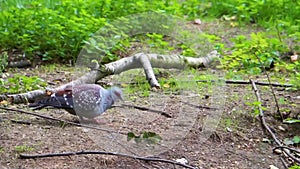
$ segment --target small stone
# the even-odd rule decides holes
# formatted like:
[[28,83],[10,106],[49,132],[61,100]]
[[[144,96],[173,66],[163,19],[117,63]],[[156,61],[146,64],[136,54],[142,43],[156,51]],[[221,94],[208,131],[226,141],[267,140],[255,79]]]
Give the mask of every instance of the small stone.
[[228,127],[226,127],[226,130],[229,132],[233,132],[231,131],[233,130]]
[[285,131],[287,130],[283,127],[282,126],[278,126],[278,128],[279,130],[284,132]]
[[269,165],[269,169],[280,169],[278,168],[277,167],[273,165]]
[[187,164],[189,162],[184,158],[179,158],[181,159],[176,159],[175,161],[182,164]]
[[276,149],[275,148],[274,153],[279,154],[283,153],[282,152],[282,150],[280,149]]
[[91,130],[87,128],[82,128],[82,131],[85,133],[89,132]]
[[194,21],[194,25],[195,24],[201,25],[202,23],[200,19],[195,19]]

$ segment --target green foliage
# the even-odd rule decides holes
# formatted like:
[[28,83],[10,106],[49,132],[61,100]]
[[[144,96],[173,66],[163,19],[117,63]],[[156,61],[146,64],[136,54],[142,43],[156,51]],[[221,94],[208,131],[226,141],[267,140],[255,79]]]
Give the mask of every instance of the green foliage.
[[30,77],[22,75],[16,74],[15,73],[14,77],[11,77],[6,80],[1,79],[0,84],[0,93],[9,93],[11,94],[16,93],[20,93],[34,90],[42,88],[47,86],[47,83],[43,80],[36,76],[30,76]]
[[211,3],[211,5],[207,6],[205,15],[221,17],[224,16],[235,16],[239,22],[253,23],[257,23],[262,25],[269,26],[275,23],[279,20],[283,20],[293,23],[291,24],[296,24],[299,22],[298,17],[300,14],[300,5],[299,1],[271,0],[273,1],[252,0],[254,1],[240,0],[226,0],[222,1],[214,0],[213,1],[209,0],[205,0],[201,2],[205,3],[203,4]]
[[288,118],[284,120],[284,123],[292,124],[293,123],[300,123],[300,120],[296,119]]
[[162,78],[161,78],[158,80],[160,85],[165,89],[169,89],[174,90],[172,91],[178,90],[179,85],[178,82],[180,79],[172,78],[173,77],[169,78],[164,78],[166,77]]
[[[200,14],[200,6],[197,0],[182,3],[176,0],[160,1],[161,0],[147,1],[139,0],[119,1],[103,0],[99,1],[85,0],[79,0],[75,2],[70,0],[63,1],[59,0],[44,1],[40,0],[28,0],[20,1],[9,0],[0,2],[0,47],[6,49],[18,49],[25,52],[27,57],[32,59],[37,56],[42,58],[45,61],[60,61],[75,60],[85,41],[95,32],[100,28],[104,26],[108,26],[115,18],[148,11],[159,11],[165,13],[182,16],[184,15],[197,16]],[[118,31],[118,27],[126,25],[126,21],[117,25],[111,25],[111,31]],[[164,41],[160,41],[160,45],[166,45]],[[109,60],[114,60],[115,56],[110,56]],[[105,44],[100,47],[105,49]],[[160,40],[159,37],[154,39]],[[106,50],[104,53],[108,53]]]
[[289,169],[300,169],[300,166],[296,165],[292,165],[294,166],[289,167]]
[[23,2],[15,6],[12,4],[3,8],[3,12],[0,15],[0,34],[1,38],[0,43],[3,48],[9,49],[13,48],[21,50],[25,52],[27,56],[32,57],[35,55],[42,56],[42,60],[49,60],[56,59],[56,61],[61,60],[74,59],[77,55],[82,44],[82,40],[86,38],[104,24],[105,19],[101,18],[96,18],[95,14],[90,12],[91,3],[86,3],[82,0],[76,2],[70,1],[58,1],[51,4],[46,4],[40,1]]
[[253,113],[252,111],[254,117],[258,116],[260,114],[259,109],[260,106],[263,111],[267,110],[267,108],[262,106],[261,107],[261,102],[257,101],[252,101],[254,102],[245,102],[245,104],[249,106],[253,109]]
[[285,145],[290,145],[299,144],[300,142],[300,137],[299,136],[295,136],[292,138],[285,138],[283,142],[284,142]]
[[15,150],[17,153],[21,153],[31,151],[35,149],[26,145],[21,145],[19,146],[15,146]]
[[149,144],[156,144],[163,139],[158,134],[154,132],[145,132],[147,131],[143,132],[143,133],[139,135],[135,135],[133,132],[129,132],[127,135],[127,141],[129,141],[133,139],[137,143],[145,142]]
[[4,152],[4,147],[0,146],[0,154]]
[[5,69],[8,64],[8,57],[7,52],[3,52],[2,55],[0,52],[0,76]]
[[238,36],[231,40],[236,44],[232,49],[233,51],[231,55],[228,55],[222,59],[223,66],[227,69],[232,69],[243,70],[251,74],[257,74],[261,73],[264,68],[271,68],[271,64],[274,62],[278,62],[280,54],[289,51],[286,45],[282,43],[276,38],[269,38],[266,34],[262,33],[252,33],[249,41],[246,37],[242,35]]

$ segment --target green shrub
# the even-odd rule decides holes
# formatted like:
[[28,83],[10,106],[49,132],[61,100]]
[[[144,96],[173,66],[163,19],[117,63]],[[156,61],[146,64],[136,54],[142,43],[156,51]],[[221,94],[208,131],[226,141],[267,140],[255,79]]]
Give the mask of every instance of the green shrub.
[[200,13],[199,9],[200,5],[197,0],[193,0],[181,3],[175,0],[160,1],[160,0],[149,1],[139,0],[120,1],[102,0],[98,1],[88,0],[79,0],[75,1],[69,0],[51,0],[47,1],[37,0],[28,0],[20,1],[9,0],[0,2],[0,46],[6,50],[17,49],[25,53],[28,58],[40,57],[45,61],[54,61],[58,62],[71,60],[75,60],[85,41],[87,41],[91,35],[105,25],[107,25],[117,18],[123,16],[153,10],[181,16],[186,15],[196,16]]

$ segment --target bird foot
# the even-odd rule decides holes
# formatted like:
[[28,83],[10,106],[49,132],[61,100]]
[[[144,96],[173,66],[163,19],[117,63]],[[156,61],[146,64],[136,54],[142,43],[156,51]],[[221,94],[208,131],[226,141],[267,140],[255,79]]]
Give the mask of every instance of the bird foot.
[[93,119],[96,124],[102,124],[102,125],[107,123],[107,120],[103,119],[94,119],[96,118]]
[[87,123],[98,124],[102,124],[102,125],[107,123],[107,120],[103,119],[95,119],[97,118],[90,119],[80,118],[80,122],[83,123]]

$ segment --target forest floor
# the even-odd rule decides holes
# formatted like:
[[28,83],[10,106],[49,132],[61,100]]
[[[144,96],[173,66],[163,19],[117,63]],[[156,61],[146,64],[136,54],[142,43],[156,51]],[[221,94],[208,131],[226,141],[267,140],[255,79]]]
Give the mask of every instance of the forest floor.
[[[139,90],[132,94],[125,94],[125,103],[147,107],[163,111],[172,114],[170,119],[154,113],[123,107],[118,107],[108,110],[101,118],[106,122],[96,126],[116,131],[116,133],[101,131],[65,124],[11,111],[0,110],[0,168],[91,168],[183,168],[175,165],[161,162],[147,162],[131,158],[107,155],[82,155],[59,157],[52,157],[36,159],[20,159],[19,154],[37,154],[67,152],[72,152],[86,150],[106,151],[123,153],[140,156],[152,156],[172,160],[185,159],[188,165],[200,168],[211,169],[234,168],[240,169],[247,168],[268,168],[272,165],[280,168],[284,168],[280,160],[280,155],[274,154],[272,150],[275,145],[269,134],[263,129],[260,119],[254,114],[256,107],[249,105],[257,100],[251,85],[233,84],[226,84],[222,86],[213,86],[221,93],[215,98],[220,99],[220,103],[204,88],[200,94],[195,97],[189,93],[173,93],[169,95],[155,91],[155,95],[143,96]],[[263,86],[258,86],[262,98],[263,106],[267,108],[265,115],[267,122],[280,140],[292,137],[299,134],[299,124],[286,125],[274,118],[276,107],[269,87]],[[56,86],[72,81],[72,67],[57,65],[51,72],[43,67],[20,69],[12,69],[7,72],[9,76],[18,73],[30,76],[36,75]],[[285,99],[285,103],[279,105],[291,111],[290,117],[296,117],[300,111],[299,102],[296,98],[300,93],[285,90],[279,86],[274,92],[278,97]],[[149,131],[157,133],[163,138],[160,144],[145,142],[138,143],[133,140],[128,141],[125,133],[132,132],[139,134],[144,131]],[[52,109],[45,109],[34,112],[70,121],[78,121],[77,117],[73,116],[62,110]],[[26,105],[8,105],[11,107],[31,111]],[[254,80],[266,81],[266,76],[258,76]],[[230,30],[236,34],[238,31]],[[199,105],[204,107],[196,107]]]

